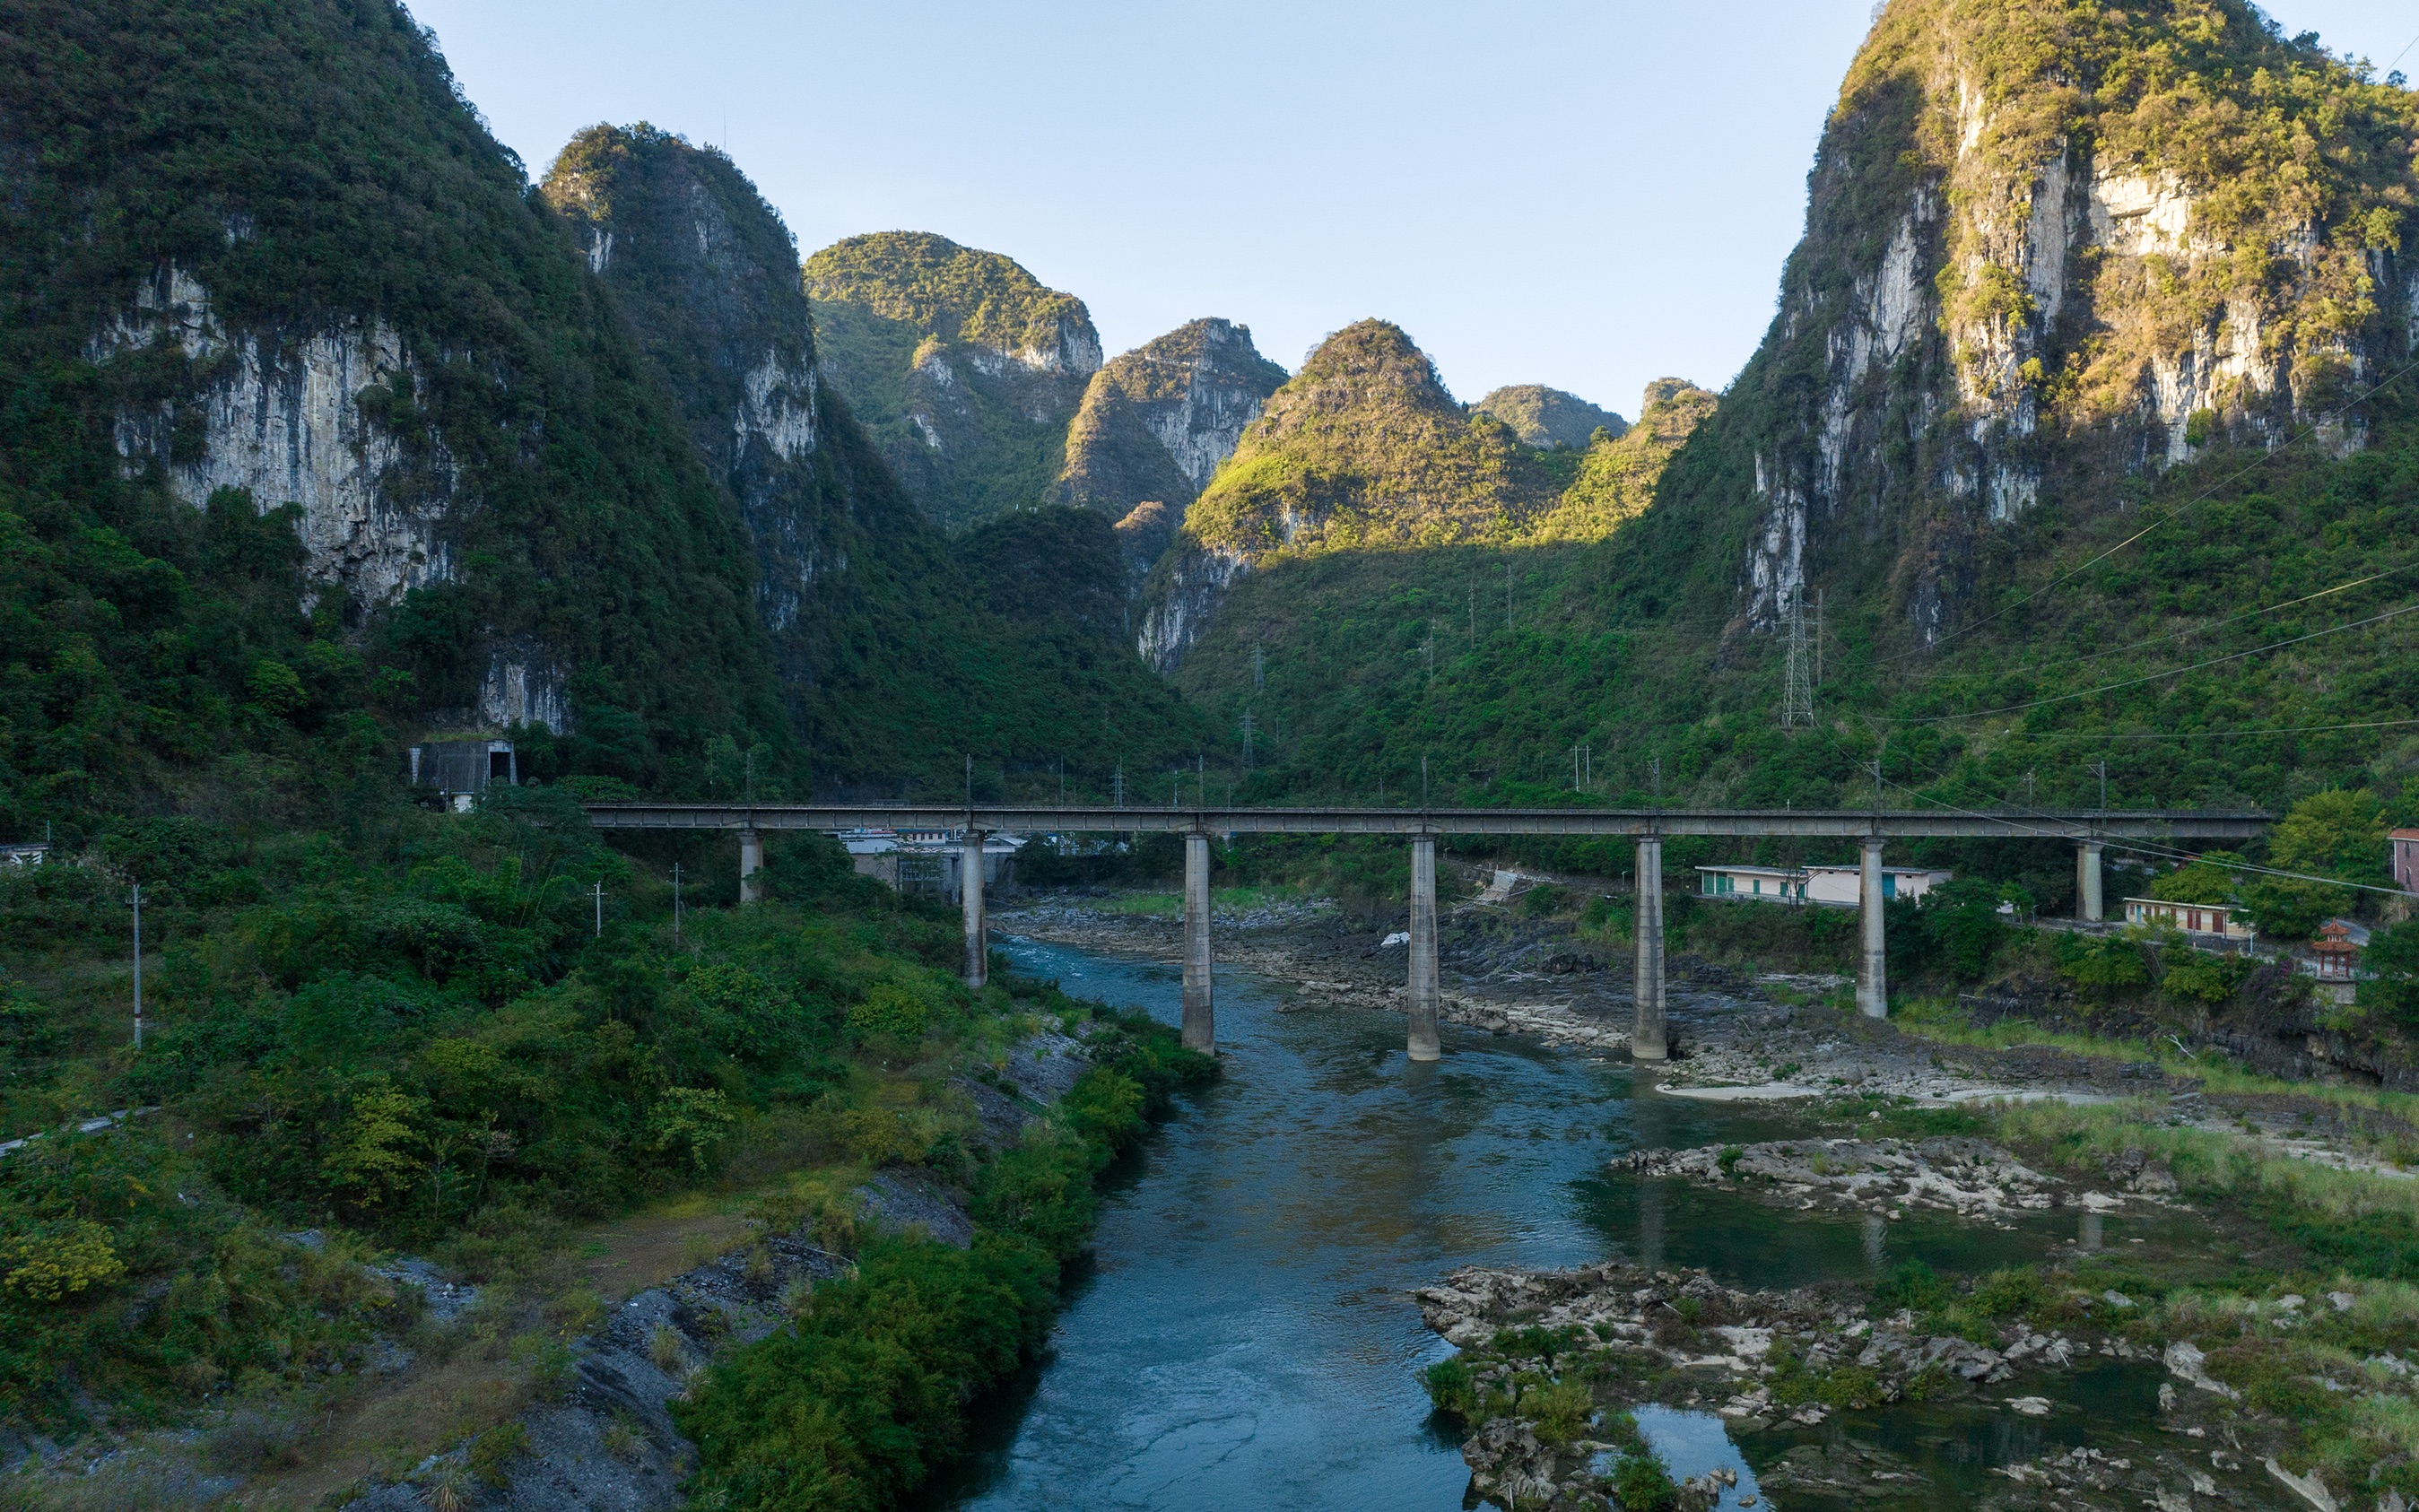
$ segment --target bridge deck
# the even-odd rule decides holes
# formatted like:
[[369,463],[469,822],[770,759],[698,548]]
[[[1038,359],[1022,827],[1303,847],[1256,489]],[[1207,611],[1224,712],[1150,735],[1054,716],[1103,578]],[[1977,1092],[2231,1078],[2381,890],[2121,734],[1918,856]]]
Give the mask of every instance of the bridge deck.
[[637,802],[586,804],[591,820],[598,828],[709,830],[968,829],[1018,833],[1093,833],[1648,836],[1976,837],[2063,839],[2248,839],[2262,833],[2273,817],[2257,811],[2134,810],[1997,811],[1730,810],[1230,808],[967,807],[792,804],[690,804]]

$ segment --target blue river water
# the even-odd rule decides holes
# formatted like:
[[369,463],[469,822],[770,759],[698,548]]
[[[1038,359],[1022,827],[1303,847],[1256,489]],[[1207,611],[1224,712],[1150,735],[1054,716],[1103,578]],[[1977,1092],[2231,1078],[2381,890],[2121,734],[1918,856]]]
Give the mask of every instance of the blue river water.
[[[1640,1087],[1629,1065],[1447,1026],[1441,1062],[1409,1063],[1400,1018],[1364,1011],[1289,1008],[1281,983],[1222,969],[1215,1010],[1227,1075],[1149,1139],[1109,1189],[1091,1269],[1077,1280],[1045,1361],[986,1412],[972,1459],[941,1489],[932,1504],[998,1512],[1057,1509],[1461,1508],[1469,1477],[1455,1441],[1431,1421],[1417,1370],[1451,1351],[1424,1327],[1411,1292],[1464,1263],[1578,1264],[1617,1254],[1654,1264],[1704,1265],[1732,1285],[1781,1286],[1871,1273],[1911,1255],[1955,1268],[2043,1254],[2058,1238],[2046,1227],[2017,1233],[1778,1213],[1749,1202],[1609,1174],[1608,1161],[1626,1149],[1780,1138],[1798,1131],[1775,1114],[1667,1097]],[[1174,966],[1013,940],[1002,947],[1021,973],[1059,980],[1070,993],[1178,1020],[1179,982]],[[1710,1416],[1676,1413],[1645,1426],[1681,1474],[1738,1460]]]

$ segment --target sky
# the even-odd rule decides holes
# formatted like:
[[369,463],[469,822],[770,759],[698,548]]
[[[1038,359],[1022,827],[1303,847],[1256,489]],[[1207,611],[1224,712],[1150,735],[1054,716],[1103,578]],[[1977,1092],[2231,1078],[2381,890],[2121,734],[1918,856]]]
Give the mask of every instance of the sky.
[[[1502,0],[1487,6],[1413,0],[1064,0],[825,4],[809,0],[408,0],[496,133],[540,176],[569,135],[588,124],[645,122],[728,150],[809,252],[859,232],[920,229],[1013,257],[1045,284],[1085,300],[1111,355],[1204,315],[1247,323],[1262,353],[1292,369],[1325,334],[1369,316],[1401,324],[1464,400],[1508,383],[1547,382],[1633,417],[1644,383],[1672,375],[1719,389],[1750,356],[1771,316],[1781,265],[1802,228],[1806,177],[1826,112],[1874,12],[1871,0]],[[2287,28],[2384,66],[2419,35],[2419,9],[2405,0],[2284,0],[2269,9]]]

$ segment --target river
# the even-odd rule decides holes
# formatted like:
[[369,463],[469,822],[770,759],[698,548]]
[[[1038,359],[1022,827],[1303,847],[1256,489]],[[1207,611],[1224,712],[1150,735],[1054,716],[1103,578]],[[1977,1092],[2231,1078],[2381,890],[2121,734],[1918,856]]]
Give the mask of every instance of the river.
[[[1902,1222],[1779,1213],[1750,1201],[1609,1174],[1608,1160],[1627,1149],[1782,1138],[1802,1131],[1779,1114],[1657,1095],[1626,1064],[1446,1025],[1442,1061],[1413,1066],[1403,1054],[1401,1020],[1365,1011],[1287,1009],[1282,985],[1245,971],[1220,970],[1216,1009],[1226,1074],[1130,1158],[1107,1192],[1092,1269],[1076,1280],[1045,1361],[985,1412],[974,1455],[934,1504],[988,1512],[1045,1508],[1461,1508],[1469,1477],[1455,1441],[1431,1421],[1417,1369],[1451,1350],[1424,1327],[1410,1292],[1463,1263],[1566,1265],[1620,1253],[1650,1264],[1703,1266],[1733,1286],[1780,1286],[1872,1273],[1911,1255],[1953,1269],[2040,1256],[2072,1229],[2044,1222],[2012,1234],[1940,1218]],[[2081,1423],[1918,1420],[1903,1414],[1868,1425],[1949,1486],[1972,1486],[1984,1467],[2082,1436]],[[1180,984],[1175,966],[1012,939],[1001,947],[1021,973],[1059,980],[1070,993],[1178,1021]],[[1755,1485],[1716,1417],[1650,1412],[1641,1424],[1679,1475],[1727,1463],[1744,1473],[1729,1507]],[[2149,1416],[2154,1378],[2079,1372],[2073,1383],[2103,1426]]]

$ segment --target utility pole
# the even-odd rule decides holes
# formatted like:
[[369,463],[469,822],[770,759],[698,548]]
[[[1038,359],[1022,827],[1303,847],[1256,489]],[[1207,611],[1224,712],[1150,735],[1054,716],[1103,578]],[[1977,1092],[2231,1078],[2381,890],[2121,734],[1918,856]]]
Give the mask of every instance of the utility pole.
[[2103,757],[2093,764],[2092,769],[2096,771],[2099,779],[2099,810],[2105,813],[2107,808],[2107,764]]
[[1206,755],[1196,751],[1196,783],[1200,805],[1204,809],[1208,808],[1206,783]]
[[1879,812],[1883,806],[1883,758],[1886,751],[1887,735],[1885,733],[1877,745],[1876,755],[1871,765],[1874,780],[1874,795],[1873,808],[1875,812]]
[[1814,671],[1813,680],[1815,687],[1818,691],[1823,682],[1824,629],[1824,591],[1818,587],[1816,623],[1813,646]]
[[1659,804],[1661,794],[1660,774],[1661,764],[1659,754],[1650,760],[1650,767],[1653,799]]
[[133,1045],[139,1052],[143,1043],[144,1011],[143,1007],[142,966],[141,906],[140,883],[132,886],[133,1001]]
[[1121,761],[1117,764],[1113,778],[1113,806],[1121,810],[1124,805],[1124,783]]
[[601,879],[594,884],[595,914],[595,936],[601,940],[602,921],[602,897]]
[[1791,594],[1788,610],[1788,640],[1785,657],[1784,694],[1780,717],[1782,729],[1813,726],[1811,659],[1808,650],[1802,588]]
[[1253,768],[1255,759],[1253,719],[1253,713],[1247,706],[1242,718],[1242,765],[1247,772]]
[[1428,757],[1424,754],[1422,760],[1422,809],[1424,813],[1429,807],[1429,797]]
[[677,948],[682,938],[684,917],[684,903],[682,887],[682,865],[676,861],[673,868],[673,886],[675,907],[675,940]]
[[2026,806],[2029,810],[2035,807],[2036,772],[2028,770],[2025,777]]
[[1573,789],[1578,790],[1580,784],[1579,747],[1576,745],[1571,749],[1571,756],[1573,774]]

